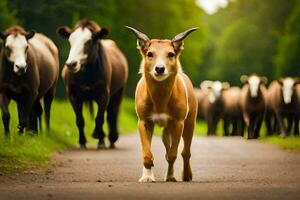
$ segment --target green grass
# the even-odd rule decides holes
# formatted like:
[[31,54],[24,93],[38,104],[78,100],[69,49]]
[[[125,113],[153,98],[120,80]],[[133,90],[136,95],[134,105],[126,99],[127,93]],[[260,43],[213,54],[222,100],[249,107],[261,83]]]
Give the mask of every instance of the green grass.
[[274,144],[283,148],[286,149],[299,151],[300,153],[300,137],[296,137],[292,136],[287,138],[281,138],[277,136],[273,136],[271,137],[262,137],[261,140],[268,143]]
[[[54,152],[68,148],[76,147],[78,142],[78,133],[75,121],[75,115],[69,102],[65,100],[55,100],[52,105],[51,116],[51,132],[44,131],[37,135],[27,134],[20,136],[17,133],[17,123],[18,125],[16,104],[12,101],[9,108],[11,115],[11,121],[10,123],[11,133],[9,138],[4,137],[4,132],[2,120],[0,123],[0,173],[8,173],[20,171],[27,169],[29,167],[33,167],[47,162],[53,153]],[[130,99],[124,99],[122,103],[119,119],[120,124],[119,129],[121,134],[136,132],[136,128],[137,118],[134,109],[134,101]],[[90,137],[95,125],[94,121],[89,114],[86,109],[84,109],[85,129],[85,133],[87,137],[88,143],[96,144],[96,140]],[[104,127],[105,132],[107,133],[107,125],[105,122]],[[45,129],[45,124],[43,124],[43,128]],[[96,105],[94,105],[96,111]]]

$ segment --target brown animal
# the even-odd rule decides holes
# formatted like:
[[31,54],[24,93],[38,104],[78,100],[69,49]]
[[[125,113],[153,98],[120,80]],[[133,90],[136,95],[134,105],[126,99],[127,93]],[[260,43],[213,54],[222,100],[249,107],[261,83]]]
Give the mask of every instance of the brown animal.
[[[299,136],[299,110],[300,112],[299,101],[297,91],[297,86],[300,82],[300,80],[296,78],[289,77],[285,77],[278,80],[273,81],[270,85],[268,91],[269,102],[269,106],[272,111],[276,117],[279,130],[282,137],[285,137],[289,135],[293,125],[294,125],[294,134]],[[283,119],[287,119],[287,124],[286,126]],[[268,128],[272,125],[267,125]],[[266,124],[270,123],[268,120]],[[270,131],[272,130],[268,130],[268,132]]]
[[[242,111],[240,105],[240,97],[241,89],[238,87],[230,87],[230,88],[224,91],[222,96],[223,98],[224,108],[223,112],[224,130],[224,134],[225,136],[232,135],[234,136],[239,135],[243,136],[244,129],[244,125]],[[230,133],[229,129],[230,123],[232,126],[232,132]]]
[[203,104],[203,100],[206,98],[204,97],[208,94],[202,89],[198,88],[194,88],[194,92],[196,96],[198,104],[198,108],[197,117],[199,119],[204,119],[204,115],[202,106]]
[[266,107],[266,89],[265,84],[267,81],[266,77],[262,77],[257,75],[258,74],[253,74],[249,76],[245,75],[241,76],[241,82],[244,83],[243,88],[242,86],[241,94],[240,103],[243,114],[244,121],[246,125],[248,128],[248,139],[254,139],[259,137],[259,133],[262,123],[263,120]]
[[62,77],[65,84],[69,99],[76,115],[76,123],[79,130],[79,143],[81,148],[86,148],[86,139],[84,133],[84,121],[82,113],[83,102],[90,102],[95,101],[99,107],[95,121],[96,125],[92,136],[99,139],[98,148],[105,148],[104,140],[105,136],[103,129],[104,118],[104,114],[107,109],[107,119],[109,126],[109,131],[110,148],[115,148],[114,143],[118,140],[117,120],[123,92],[127,81],[128,70],[127,61],[124,55],[113,40],[104,40],[103,38],[108,35],[108,29],[99,27],[97,23],[91,20],[83,19],[76,23],[75,27],[71,29],[65,26],[57,29],[57,32],[61,37],[69,40],[71,46],[68,58],[62,72]]
[[230,86],[227,82],[213,81],[205,81],[201,83],[201,89],[207,93],[203,99],[202,101],[202,105],[201,106],[204,117],[207,123],[207,135],[216,135],[216,131],[218,123],[222,116],[224,108],[224,104],[222,96],[223,96],[223,91],[229,88]]
[[25,127],[29,130],[37,131],[37,120],[41,114],[42,110],[39,99],[44,98],[44,105],[47,129],[49,129],[51,104],[55,93],[59,69],[58,50],[54,43],[48,38],[42,34],[31,31],[26,32],[22,27],[14,26],[0,33],[0,36],[4,42],[4,46],[0,54],[0,92],[3,96],[2,98],[3,103],[2,107],[4,128],[6,133],[9,133],[9,127],[10,115],[8,109],[8,105],[11,99],[15,100],[18,108],[19,124],[18,128],[20,133],[22,133]]
[[188,30],[175,36],[172,40],[166,40],[150,39],[144,34],[130,27],[127,27],[135,34],[138,40],[138,48],[142,55],[141,71],[143,75],[138,84],[136,90],[136,109],[138,117],[138,126],[142,147],[144,168],[143,169],[143,174],[139,181],[142,182],[154,182],[155,180],[152,170],[153,164],[153,156],[151,150],[151,141],[154,125],[157,124],[164,127],[163,134],[163,140],[166,150],[166,159],[169,164],[165,181],[176,181],[174,174],[174,163],[177,157],[177,151],[181,136],[184,142],[184,147],[182,152],[183,162],[183,166],[182,181],[192,181],[192,173],[190,165],[190,158],[191,154],[190,150],[197,113],[197,100],[193,91],[193,86],[187,75],[183,74],[179,58],[180,54],[183,49],[183,40],[192,32],[196,30],[196,28]]

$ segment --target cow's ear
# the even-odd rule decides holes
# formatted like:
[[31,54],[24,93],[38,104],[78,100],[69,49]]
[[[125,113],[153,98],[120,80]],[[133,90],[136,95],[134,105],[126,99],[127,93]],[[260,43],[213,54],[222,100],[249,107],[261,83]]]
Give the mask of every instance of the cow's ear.
[[27,40],[31,39],[35,34],[36,32],[32,30],[31,30],[27,32],[25,36]]
[[7,36],[7,34],[3,32],[0,32],[0,38],[3,40],[5,40]]
[[248,76],[247,75],[243,75],[240,77],[240,81],[243,83],[246,83],[248,80]]
[[223,82],[222,85],[223,90],[226,90],[230,88],[230,84],[227,82]]
[[109,36],[109,29],[107,28],[101,28],[101,30],[97,32],[93,33],[93,34],[92,38],[95,40],[102,39],[106,37],[108,34]]
[[280,85],[283,85],[283,80],[284,79],[280,78],[276,80]]
[[71,29],[70,28],[66,26],[62,26],[62,27],[57,28],[56,32],[58,36],[59,36],[65,39],[68,39],[71,33]]
[[263,76],[262,75],[261,80],[264,84],[267,84],[268,80],[269,79],[265,76]]

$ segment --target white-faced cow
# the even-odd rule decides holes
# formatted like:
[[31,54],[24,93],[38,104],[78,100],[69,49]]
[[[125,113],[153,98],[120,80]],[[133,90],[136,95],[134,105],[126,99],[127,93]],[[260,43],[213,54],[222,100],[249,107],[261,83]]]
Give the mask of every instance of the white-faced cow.
[[259,137],[259,133],[262,123],[264,116],[266,105],[266,89],[265,84],[267,81],[266,77],[262,77],[257,75],[258,74],[253,74],[249,76],[245,75],[241,76],[241,80],[244,84],[242,88],[241,93],[240,103],[243,114],[244,121],[246,125],[248,128],[248,139],[254,139]]
[[104,118],[104,114],[107,109],[107,119],[110,130],[109,137],[110,143],[110,147],[114,149],[114,144],[118,138],[117,119],[123,91],[127,81],[128,68],[126,58],[113,40],[103,40],[109,33],[108,29],[99,27],[97,23],[91,20],[83,19],[76,23],[75,27],[71,29],[65,26],[57,29],[57,33],[63,38],[68,39],[70,44],[70,49],[69,54],[62,72],[62,76],[65,83],[69,99],[76,115],[76,123],[79,130],[79,141],[81,148],[86,148],[86,139],[84,133],[84,121],[82,113],[83,102],[90,102],[95,101],[99,107],[95,121],[96,125],[92,136],[99,139],[98,148],[105,148],[104,140],[105,136],[103,129]]
[[[297,86],[300,82],[298,78],[287,77],[272,81],[268,89],[268,95],[269,103],[268,107],[270,108],[271,112],[275,114],[279,130],[282,137],[285,137],[289,135],[293,125],[294,125],[294,134],[299,136],[299,111],[300,113],[299,101],[297,91]],[[266,117],[267,126],[269,130],[267,131],[270,132],[275,131],[275,127],[271,127],[271,119]],[[285,118],[287,121],[287,126],[284,122]],[[267,116],[270,117],[272,116]]]
[[22,27],[14,26],[0,33],[0,37],[4,42],[4,46],[1,51],[0,56],[0,93],[2,93],[2,105],[1,105],[3,114],[2,118],[4,124],[5,132],[9,134],[9,127],[10,115],[8,109],[8,105],[11,99],[15,100],[17,104],[19,121],[18,129],[20,134],[23,132],[25,127],[30,130],[37,131],[37,119],[41,114],[42,110],[39,99],[44,98],[44,103],[47,129],[49,129],[50,113],[50,108],[55,92],[59,69],[58,50],[54,43],[48,38],[42,34],[31,31],[26,32]]

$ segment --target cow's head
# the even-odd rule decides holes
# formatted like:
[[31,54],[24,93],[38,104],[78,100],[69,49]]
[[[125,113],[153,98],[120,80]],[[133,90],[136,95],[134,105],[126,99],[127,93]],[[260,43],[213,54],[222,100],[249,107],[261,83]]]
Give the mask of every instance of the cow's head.
[[216,81],[204,80],[200,85],[201,89],[208,95],[208,99],[210,103],[214,103],[216,100],[220,99],[223,91],[228,89],[230,88],[230,84],[228,82],[224,82]]
[[299,84],[300,84],[300,80],[297,78],[288,77],[284,77],[277,80],[278,82],[281,86],[283,99],[285,104],[288,104],[292,102],[292,98],[295,93],[296,89],[296,85]]
[[1,38],[4,42],[4,46],[3,48],[4,54],[9,62],[11,62],[13,67],[13,71],[18,75],[20,75],[26,72],[28,67],[27,60],[27,56],[28,46],[29,48],[28,40],[32,38],[33,37],[35,33],[34,31],[30,31],[26,32],[22,27],[16,26],[14,26],[1,33],[0,31],[0,36]]
[[158,81],[162,81],[167,79],[171,74],[176,74],[181,68],[179,61],[179,56],[183,48],[183,44],[184,44],[183,40],[193,31],[197,30],[197,28],[193,28],[186,31],[177,35],[171,40],[152,39],[150,40],[148,36],[133,28],[128,26],[125,26],[134,33],[137,38],[137,47],[140,51],[143,57],[142,63],[141,67],[140,72],[150,74],[154,80]]
[[248,76],[246,75],[242,75],[240,78],[241,82],[249,85],[250,95],[252,98],[256,98],[258,95],[261,85],[265,85],[267,82],[267,78],[263,76],[260,76],[256,74],[252,74]]
[[66,26],[59,27],[57,30],[57,34],[63,38],[69,40],[70,45],[70,49],[68,57],[66,61],[66,65],[70,71],[75,73],[79,71],[82,67],[88,60],[89,56],[95,53],[96,48],[99,40],[105,37],[109,34],[109,30],[106,28],[100,28],[97,23],[91,20],[83,19],[78,22],[73,29]]

